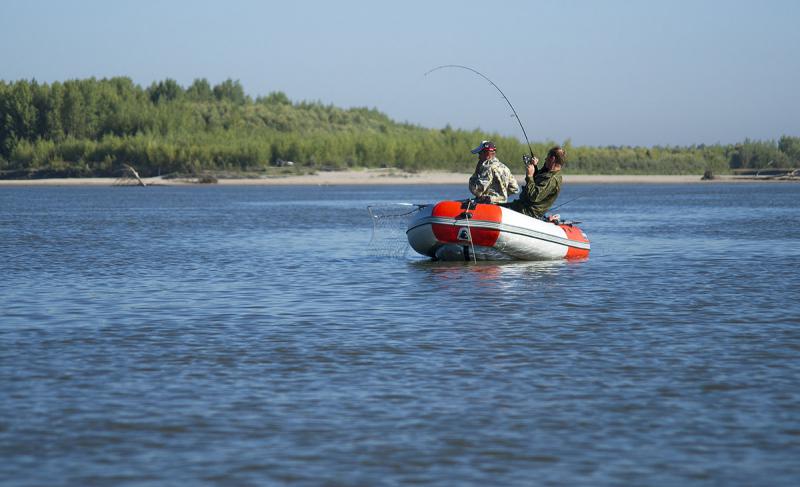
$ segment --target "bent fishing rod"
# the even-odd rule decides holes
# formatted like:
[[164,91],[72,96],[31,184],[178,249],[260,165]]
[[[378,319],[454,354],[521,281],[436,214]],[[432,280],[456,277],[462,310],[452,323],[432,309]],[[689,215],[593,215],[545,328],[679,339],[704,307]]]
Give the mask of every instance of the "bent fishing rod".
[[472,72],[483,78],[491,84],[501,95],[511,109],[513,114],[521,128],[530,152],[531,159],[535,158],[526,131],[515,109],[508,98],[499,87],[499,86],[486,76],[478,71],[470,67],[461,65],[450,64],[448,65],[444,65],[438,66],[428,71],[424,75],[426,76],[431,73],[440,69],[449,68],[458,68],[467,70]]

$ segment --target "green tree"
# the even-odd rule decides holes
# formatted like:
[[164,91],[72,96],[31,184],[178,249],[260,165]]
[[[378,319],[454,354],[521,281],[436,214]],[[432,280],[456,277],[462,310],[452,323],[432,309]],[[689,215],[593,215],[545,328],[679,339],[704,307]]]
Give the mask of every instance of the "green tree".
[[779,139],[778,146],[779,150],[786,155],[789,164],[793,167],[800,167],[800,137],[792,137],[784,135]]
[[57,82],[51,85],[48,93],[46,101],[39,115],[42,122],[42,126],[40,134],[43,138],[56,141],[61,141],[65,137],[61,119],[61,113],[63,109],[63,99],[64,93],[63,86]]
[[63,100],[61,114],[61,125],[66,136],[71,136],[78,139],[89,137],[88,124],[89,119],[86,114],[85,109],[84,99],[77,81],[68,81],[64,83]]
[[150,99],[154,104],[173,101],[177,100],[183,96],[183,89],[175,80],[167,78],[166,80],[151,84],[147,91]]
[[270,105],[291,105],[291,101],[285,93],[280,91],[278,91],[269,93],[266,97],[261,97],[257,98],[256,103]]
[[214,94],[208,81],[204,78],[200,79],[195,79],[190,87],[186,91],[186,99],[193,101],[197,101],[208,102],[214,100]]
[[243,104],[248,101],[243,88],[238,80],[235,81],[228,79],[223,82],[213,87],[213,91],[215,98],[220,101],[226,100],[236,104]]
[[33,139],[37,134],[37,113],[34,102],[34,90],[38,86],[35,81],[29,82],[24,80],[12,84],[9,88],[5,89],[0,104],[0,113],[2,120],[0,120],[0,153],[5,156],[10,155],[20,140]]

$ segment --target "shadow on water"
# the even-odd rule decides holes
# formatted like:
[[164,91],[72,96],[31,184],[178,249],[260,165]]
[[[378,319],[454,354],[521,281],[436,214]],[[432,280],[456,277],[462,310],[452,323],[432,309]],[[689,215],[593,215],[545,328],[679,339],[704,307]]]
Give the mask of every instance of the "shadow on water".
[[585,263],[585,261],[568,261],[564,260],[544,261],[465,262],[438,262],[425,260],[407,262],[407,267],[412,274],[418,274],[418,278],[430,284],[440,287],[454,286],[462,288],[464,293],[475,295],[479,292],[492,295],[511,294],[519,292],[540,289],[561,280],[563,273]]
[[422,261],[412,261],[408,263],[410,268],[428,272],[432,275],[440,276],[444,278],[456,278],[466,275],[474,275],[482,279],[512,278],[526,276],[539,276],[552,275],[571,263],[563,260],[551,261],[501,261],[457,262],[441,262],[426,260]]

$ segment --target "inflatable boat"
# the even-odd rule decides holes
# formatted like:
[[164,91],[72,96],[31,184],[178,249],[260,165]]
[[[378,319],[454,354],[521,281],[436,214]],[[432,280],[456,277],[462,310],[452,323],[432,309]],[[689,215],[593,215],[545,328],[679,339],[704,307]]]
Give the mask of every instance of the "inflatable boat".
[[417,252],[437,260],[532,260],[583,259],[589,256],[590,244],[584,232],[572,223],[543,221],[497,205],[476,203],[470,200],[462,201],[444,201],[434,204],[421,206],[420,210],[410,219],[406,233],[410,246]]

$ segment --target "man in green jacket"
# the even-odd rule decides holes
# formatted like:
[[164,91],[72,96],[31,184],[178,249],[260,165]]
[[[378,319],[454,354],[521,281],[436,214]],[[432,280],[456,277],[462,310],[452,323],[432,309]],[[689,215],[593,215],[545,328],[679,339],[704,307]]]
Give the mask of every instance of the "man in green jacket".
[[531,217],[541,219],[558,197],[562,183],[561,169],[566,160],[566,153],[563,148],[556,146],[549,150],[544,166],[541,170],[537,170],[538,159],[535,157],[527,163],[525,182],[526,184],[517,200],[501,205]]

